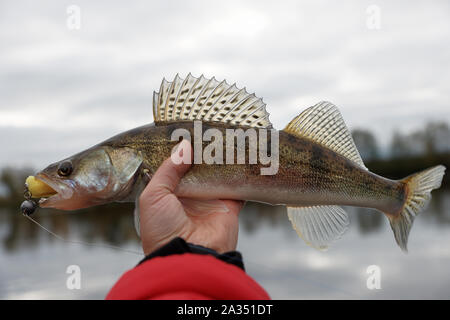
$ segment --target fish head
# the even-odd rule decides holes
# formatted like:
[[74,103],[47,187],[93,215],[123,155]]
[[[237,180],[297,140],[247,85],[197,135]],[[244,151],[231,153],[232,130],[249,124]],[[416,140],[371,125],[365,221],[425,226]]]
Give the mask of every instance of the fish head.
[[40,180],[52,188],[56,193],[40,199],[39,206],[45,208],[53,208],[65,210],[74,210],[117,200],[129,193],[133,183],[136,174],[142,163],[142,159],[137,152],[132,149],[127,147],[119,148],[115,148],[107,146],[101,146],[92,148],[50,165],[36,175],[36,179]]

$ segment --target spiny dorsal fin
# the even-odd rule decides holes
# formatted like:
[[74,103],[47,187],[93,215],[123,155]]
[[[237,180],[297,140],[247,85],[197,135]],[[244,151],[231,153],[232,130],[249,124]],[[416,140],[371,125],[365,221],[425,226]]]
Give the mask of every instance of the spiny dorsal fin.
[[320,102],[304,111],[290,122],[283,131],[296,135],[308,138],[330,149],[351,160],[367,170],[355,145],[352,137],[337,107],[331,103],[327,102]]
[[269,118],[269,114],[266,110],[264,101],[253,94],[249,94],[246,90],[237,88],[235,84],[230,85],[225,81],[218,82],[215,78],[207,79],[203,76],[196,78],[189,74],[185,79],[181,79],[177,74],[173,81],[169,82],[163,79],[159,92],[154,92],[153,101],[153,112],[155,122],[170,122],[184,120],[201,120],[207,122],[218,122],[262,128],[273,128]]
[[342,208],[338,206],[314,206],[310,207],[287,207],[288,217],[297,233],[308,245],[320,250],[326,250],[330,244],[341,237],[348,228],[349,222],[348,216]]

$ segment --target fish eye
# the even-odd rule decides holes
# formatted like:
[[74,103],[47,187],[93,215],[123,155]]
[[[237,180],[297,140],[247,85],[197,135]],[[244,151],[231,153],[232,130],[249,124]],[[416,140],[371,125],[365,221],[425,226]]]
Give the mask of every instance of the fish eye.
[[72,164],[70,161],[65,161],[61,163],[58,168],[58,175],[63,176],[68,176],[72,173],[73,169]]

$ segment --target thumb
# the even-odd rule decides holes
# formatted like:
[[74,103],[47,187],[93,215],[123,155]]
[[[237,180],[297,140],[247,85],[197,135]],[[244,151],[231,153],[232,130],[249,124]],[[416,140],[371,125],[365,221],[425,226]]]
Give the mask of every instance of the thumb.
[[191,166],[192,146],[188,140],[183,140],[175,147],[175,151],[170,158],[166,159],[157,170],[140,196],[144,198],[157,196],[159,198],[174,192],[181,179]]

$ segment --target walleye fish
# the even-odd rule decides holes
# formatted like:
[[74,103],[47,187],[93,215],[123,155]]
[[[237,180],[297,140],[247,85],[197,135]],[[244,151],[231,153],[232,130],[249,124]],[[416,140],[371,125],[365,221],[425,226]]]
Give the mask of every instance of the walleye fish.
[[[390,222],[397,244],[406,252],[408,238],[414,219],[425,207],[431,198],[431,190],[439,188],[446,168],[440,165],[409,176],[401,180],[391,180],[372,173],[365,166],[356,148],[350,133],[337,107],[328,102],[320,102],[304,111],[277,134],[279,145],[278,154],[279,168],[275,174],[262,175],[260,169],[266,167],[260,163],[194,163],[176,188],[176,194],[181,198],[197,201],[220,199],[232,199],[261,202],[276,205],[286,205],[288,216],[298,234],[307,244],[318,249],[325,249],[345,232],[349,224],[349,218],[340,205],[374,208],[385,214]],[[117,201],[135,201],[161,163],[170,156],[173,148],[178,142],[171,138],[175,130],[182,129],[195,136],[195,119],[202,122],[201,134],[212,128],[221,131],[225,137],[227,129],[273,129],[264,103],[261,99],[234,85],[203,77],[196,78],[189,74],[184,80],[177,75],[171,83],[163,79],[159,92],[154,92],[153,105],[154,123],[122,133],[66,159],[52,164],[28,180],[31,197],[40,198],[38,206],[72,210]],[[208,147],[208,142],[202,141],[202,147]],[[246,160],[250,150],[246,144]],[[273,140],[269,136],[267,145]],[[135,217],[140,217],[135,209]]]

